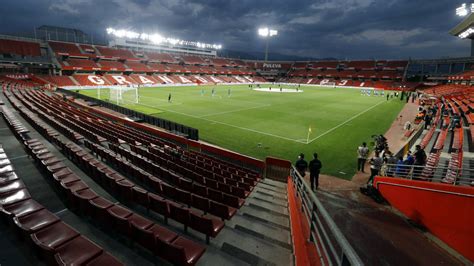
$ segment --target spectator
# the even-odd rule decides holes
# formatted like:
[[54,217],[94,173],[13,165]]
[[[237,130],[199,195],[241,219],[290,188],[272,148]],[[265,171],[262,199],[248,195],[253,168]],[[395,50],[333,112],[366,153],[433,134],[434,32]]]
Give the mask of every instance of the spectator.
[[424,166],[426,162],[426,157],[427,157],[425,152],[424,149],[422,149],[420,145],[416,145],[415,148],[416,150],[414,156],[414,164],[415,166],[414,171],[414,175],[415,177],[419,176],[422,170],[422,166]]
[[307,171],[308,164],[304,159],[304,155],[305,154],[301,153],[298,158],[298,159],[295,164],[295,166],[298,172],[301,176],[302,177],[306,176],[305,175],[306,169]]
[[394,174],[396,169],[397,159],[392,152],[388,151],[386,154],[386,162],[387,166],[386,170],[387,176],[391,176],[390,177],[394,176]]
[[369,153],[369,148],[368,150],[367,145],[365,141],[364,143],[363,141],[362,146],[359,146],[357,151],[358,155],[358,171],[361,171],[362,173],[366,172],[364,170],[366,161]]
[[407,157],[404,162],[405,165],[409,165],[409,166],[414,164],[414,158],[411,151],[408,151]]
[[310,174],[310,178],[311,188],[314,192],[315,188],[317,191],[319,184],[319,179],[320,169],[322,168],[322,164],[320,160],[318,158],[318,154],[316,153],[313,154],[314,159],[310,161],[309,166]]
[[375,157],[371,158],[370,163],[371,174],[367,183],[370,185],[372,185],[373,180],[375,176],[379,174],[381,168],[383,163],[383,161],[378,151],[376,151],[374,156]]
[[411,128],[411,122],[409,121],[407,121],[404,126],[405,131],[406,130],[410,130]]
[[406,176],[407,172],[406,170],[407,170],[402,156],[401,155],[398,159],[398,161],[396,163],[395,176],[399,177]]
[[425,129],[429,128],[427,127],[430,126],[432,118],[431,115],[427,114],[424,116],[425,126],[424,124],[424,129]]

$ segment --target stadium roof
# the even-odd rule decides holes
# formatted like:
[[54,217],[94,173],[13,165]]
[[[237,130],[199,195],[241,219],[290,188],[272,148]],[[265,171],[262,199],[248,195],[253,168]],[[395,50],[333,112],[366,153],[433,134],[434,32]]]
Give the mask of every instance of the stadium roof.
[[[469,16],[456,26],[449,32],[451,35],[456,36],[458,37],[460,34],[464,32],[468,29],[472,27],[474,27],[474,13],[471,13]],[[466,38],[473,39],[474,39],[474,34],[471,34],[471,35]]]

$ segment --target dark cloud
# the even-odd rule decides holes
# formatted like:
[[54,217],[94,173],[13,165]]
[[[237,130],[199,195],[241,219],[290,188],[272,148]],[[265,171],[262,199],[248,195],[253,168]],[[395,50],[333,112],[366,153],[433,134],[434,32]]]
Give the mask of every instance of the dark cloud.
[[13,1],[2,1],[0,21],[6,33],[32,31],[33,27],[45,24],[58,26],[79,28],[96,36],[104,36],[105,28],[111,26],[139,31],[156,32],[178,38],[214,43],[221,43],[228,49],[244,51],[263,51],[265,42],[255,34],[258,27],[268,25],[279,30],[280,34],[271,40],[270,47],[272,52],[309,57],[362,58],[434,58],[450,56],[463,56],[468,54],[469,42],[452,37],[447,32],[461,20],[454,13],[454,9],[464,1],[460,0],[316,0],[309,1],[267,0],[117,0],[33,0]]

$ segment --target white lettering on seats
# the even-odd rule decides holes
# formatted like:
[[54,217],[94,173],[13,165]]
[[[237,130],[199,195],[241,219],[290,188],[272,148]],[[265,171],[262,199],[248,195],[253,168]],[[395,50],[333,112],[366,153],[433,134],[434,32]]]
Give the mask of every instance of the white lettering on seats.
[[88,78],[89,81],[97,85],[104,85],[105,83],[105,81],[101,78],[97,76],[95,76],[89,75]]

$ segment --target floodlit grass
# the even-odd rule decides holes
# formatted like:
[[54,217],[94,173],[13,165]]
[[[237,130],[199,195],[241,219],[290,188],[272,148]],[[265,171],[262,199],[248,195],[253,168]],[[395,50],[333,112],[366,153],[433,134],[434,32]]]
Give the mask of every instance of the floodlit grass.
[[[350,179],[356,171],[356,148],[363,141],[370,143],[371,135],[385,133],[405,103],[396,98],[386,101],[386,97],[364,96],[356,89],[345,89],[302,86],[303,93],[275,93],[252,91],[247,85],[216,86],[139,88],[140,104],[126,103],[126,107],[159,117],[181,123],[188,126],[198,128],[201,140],[260,159],[270,156],[282,158],[294,161],[299,153],[304,153],[309,161],[312,157],[312,153],[317,152],[323,164],[322,173]],[[97,98],[97,90],[83,90],[81,93]],[[101,94],[103,99],[108,97],[108,91],[102,90]],[[168,94],[172,93],[172,102],[168,103]],[[307,144],[308,130],[310,126],[312,130]],[[212,98],[211,91],[215,87],[216,95]],[[229,88],[232,96],[227,97]]]

